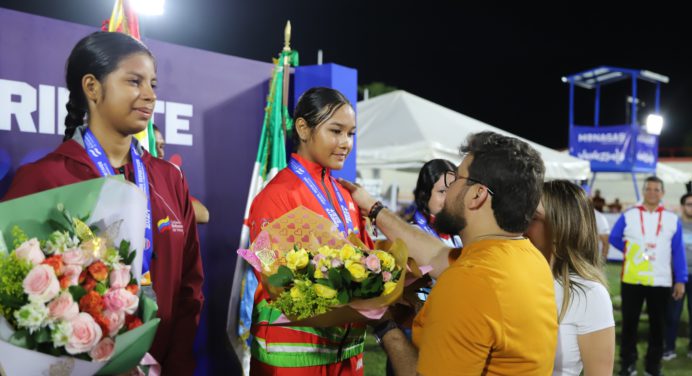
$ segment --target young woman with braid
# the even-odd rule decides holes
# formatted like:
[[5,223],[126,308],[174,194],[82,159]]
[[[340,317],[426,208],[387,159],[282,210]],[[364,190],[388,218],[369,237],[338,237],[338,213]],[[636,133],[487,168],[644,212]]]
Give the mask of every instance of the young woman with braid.
[[66,82],[70,93],[64,141],[57,149],[38,161],[24,166],[19,169],[4,200],[10,199],[106,175],[121,174],[142,188],[149,201],[149,226],[145,234],[147,246],[143,271],[149,270],[149,279],[143,278],[142,284],[145,289],[153,288],[156,295],[161,321],[150,352],[162,366],[165,375],[193,375],[195,364],[192,348],[203,300],[202,290],[203,272],[194,214],[187,184],[181,172],[170,163],[153,157],[141,147],[133,135],[145,129],[153,113],[156,99],[156,68],[154,56],[143,44],[122,33],[95,32],[80,40],[71,52],[66,65]]

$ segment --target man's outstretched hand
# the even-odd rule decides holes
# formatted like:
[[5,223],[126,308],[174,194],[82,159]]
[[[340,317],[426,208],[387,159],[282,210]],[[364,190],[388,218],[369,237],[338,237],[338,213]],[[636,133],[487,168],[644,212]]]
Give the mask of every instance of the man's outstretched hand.
[[364,188],[359,185],[338,177],[338,182],[350,192],[352,197],[354,201],[359,207],[362,215],[367,216],[370,210],[377,200],[370,195]]

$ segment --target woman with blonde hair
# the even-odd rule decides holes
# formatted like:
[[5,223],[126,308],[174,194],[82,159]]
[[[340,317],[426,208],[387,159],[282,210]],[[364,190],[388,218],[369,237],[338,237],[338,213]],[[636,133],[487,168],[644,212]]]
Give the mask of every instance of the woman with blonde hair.
[[558,342],[553,375],[579,375],[583,368],[585,376],[600,375],[612,375],[613,371],[615,344],[615,335],[612,305],[602,269],[602,259],[598,250],[598,238],[593,207],[585,193],[580,187],[566,180],[556,180],[544,183],[543,195],[533,220],[527,232],[527,236],[549,261],[553,274],[559,326]]

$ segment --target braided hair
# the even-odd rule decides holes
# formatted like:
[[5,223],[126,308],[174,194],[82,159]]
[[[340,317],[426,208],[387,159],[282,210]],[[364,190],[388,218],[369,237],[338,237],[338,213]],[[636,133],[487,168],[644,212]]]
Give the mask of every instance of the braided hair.
[[63,141],[71,139],[77,127],[83,125],[88,111],[87,99],[82,87],[82,78],[88,74],[93,74],[98,81],[103,82],[107,75],[116,70],[121,60],[133,54],[142,53],[149,55],[153,60],[154,56],[144,44],[125,34],[117,32],[105,32],[99,31],[86,36],[75,45],[66,63],[66,80],[67,88],[70,92],[69,99],[66,105],[67,113],[65,120],[65,135]]

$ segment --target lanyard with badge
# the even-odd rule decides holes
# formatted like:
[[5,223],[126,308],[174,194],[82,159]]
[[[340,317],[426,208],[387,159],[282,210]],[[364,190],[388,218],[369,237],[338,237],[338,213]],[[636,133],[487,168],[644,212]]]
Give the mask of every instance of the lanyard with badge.
[[288,165],[289,169],[299,177],[317,199],[332,222],[337,225],[339,229],[345,236],[354,231],[354,226],[347,206],[344,199],[339,190],[336,182],[334,178],[330,177],[336,197],[346,222],[345,225],[330,201],[326,198],[315,182],[300,162],[298,162],[295,158],[291,158]]
[[440,238],[438,233],[433,229],[429,226],[428,222],[424,216],[417,210],[416,210],[413,218],[417,226],[419,227],[426,232],[438,238]]
[[[145,247],[143,257],[141,285],[146,286],[151,285],[150,264],[153,252],[153,238],[151,210],[151,203],[147,171],[141,158],[137,152],[133,142],[130,147],[130,153],[133,164],[135,168],[135,183],[144,193],[147,199],[147,205],[145,235]],[[88,127],[83,135],[86,150],[88,155],[102,176],[116,175],[105,153],[98,141]]]
[[[647,242],[644,221],[643,213],[644,209],[640,207],[640,223],[641,227],[642,235],[645,245],[644,255],[643,256],[645,260],[650,261],[648,260],[655,261],[655,251],[657,246],[656,242]],[[660,234],[662,226],[662,215],[663,211],[659,209],[659,214],[656,232],[655,236],[655,240],[657,240]]]
[[[443,240],[438,233],[432,228],[430,226],[424,215],[417,210],[416,209],[413,219],[417,226],[426,232],[436,237],[441,240]],[[452,234],[450,236],[451,241],[455,248],[461,246]]]

